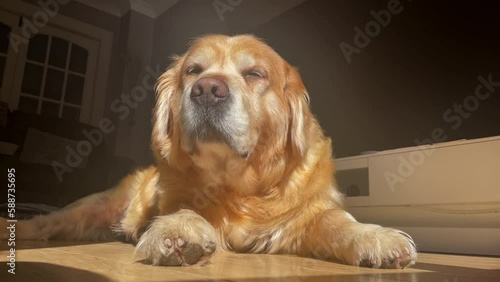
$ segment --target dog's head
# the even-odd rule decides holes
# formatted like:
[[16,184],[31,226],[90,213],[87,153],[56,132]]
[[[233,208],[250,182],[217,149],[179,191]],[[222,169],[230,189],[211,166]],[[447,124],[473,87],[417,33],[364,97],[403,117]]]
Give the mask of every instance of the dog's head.
[[159,160],[170,162],[182,154],[186,156],[196,154],[201,143],[223,143],[242,158],[249,158],[258,154],[291,154],[299,157],[304,156],[308,148],[307,133],[312,119],[308,104],[309,98],[298,72],[266,44],[252,36],[246,35],[235,36],[209,35],[196,40],[184,55],[176,58],[170,68],[159,78],[157,88],[157,102],[154,113],[153,148]]

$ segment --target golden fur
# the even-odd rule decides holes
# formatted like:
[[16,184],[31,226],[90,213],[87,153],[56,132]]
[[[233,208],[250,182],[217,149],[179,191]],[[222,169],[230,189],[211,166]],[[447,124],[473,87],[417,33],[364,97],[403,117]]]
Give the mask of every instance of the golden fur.
[[[184,55],[176,58],[171,66],[158,80],[152,143],[157,165],[135,172],[113,189],[84,198],[57,212],[18,223],[18,239],[108,239],[118,232],[138,243],[137,250],[143,252],[150,263],[157,265],[187,265],[207,263],[215,250],[258,253],[287,253],[373,267],[401,268],[413,264],[417,255],[414,243],[408,235],[398,230],[358,222],[342,208],[342,198],[334,178],[335,171],[331,140],[327,138],[308,107],[309,96],[297,71],[268,46],[253,36],[244,35],[232,37],[212,35],[197,39]],[[202,77],[215,78],[227,84],[233,100],[221,119],[226,133],[226,142],[201,140],[191,128],[199,122],[188,98],[194,84]]]

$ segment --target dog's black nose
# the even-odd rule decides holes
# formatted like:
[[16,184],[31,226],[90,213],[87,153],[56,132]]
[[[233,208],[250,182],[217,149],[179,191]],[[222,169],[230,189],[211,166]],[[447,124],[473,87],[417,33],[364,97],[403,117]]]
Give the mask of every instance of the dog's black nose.
[[193,85],[192,90],[190,96],[193,101],[199,104],[205,104],[212,105],[224,100],[229,94],[229,90],[227,84],[223,81],[219,79],[206,77],[200,79]]

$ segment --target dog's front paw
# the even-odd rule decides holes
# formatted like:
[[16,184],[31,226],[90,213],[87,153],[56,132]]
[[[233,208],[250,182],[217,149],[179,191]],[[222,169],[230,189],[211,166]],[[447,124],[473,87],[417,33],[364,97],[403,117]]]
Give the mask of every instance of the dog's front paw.
[[187,210],[182,210],[175,214],[159,217],[155,219],[150,227],[141,237],[135,249],[144,253],[147,261],[153,265],[177,266],[200,265],[206,264],[216,248],[216,237],[214,228],[203,218],[194,212]]
[[378,226],[355,236],[350,247],[352,251],[351,264],[367,267],[378,268],[404,268],[415,263],[417,256],[416,246],[411,237],[407,234],[398,230],[390,228],[384,228]]

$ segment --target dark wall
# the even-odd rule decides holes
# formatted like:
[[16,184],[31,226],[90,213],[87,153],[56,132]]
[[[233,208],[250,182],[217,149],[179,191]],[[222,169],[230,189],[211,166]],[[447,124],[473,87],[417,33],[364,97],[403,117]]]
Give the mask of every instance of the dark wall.
[[[485,100],[474,99],[476,86],[480,83],[477,76],[487,78],[490,73],[493,81],[500,81],[500,5],[492,1],[401,1],[402,12],[392,15],[391,20],[358,54],[353,54],[349,64],[339,46],[343,41],[354,46],[355,26],[364,30],[366,24],[374,19],[370,12],[385,9],[390,1],[333,1],[309,0],[254,30],[255,34],[263,38],[291,63],[299,68],[312,100],[312,108],[327,134],[333,137],[337,157],[356,155],[363,151],[390,149],[415,145],[415,140],[431,139],[433,130],[440,127],[445,135],[441,140],[469,139],[489,136],[500,135],[500,86]],[[461,115],[452,107],[463,103],[465,98],[470,104]],[[488,91],[483,88],[479,93],[485,95]]]
[[239,3],[227,10],[218,13],[214,6],[215,1],[197,0],[182,0],[169,9],[155,20],[153,52],[153,61],[160,63],[166,68],[169,64],[171,55],[184,53],[187,49],[188,43],[194,39],[203,35],[216,33],[232,35],[240,33],[251,32],[258,26],[264,24],[274,18],[279,16],[282,12],[294,7],[305,0],[274,0],[218,1],[218,3]]

